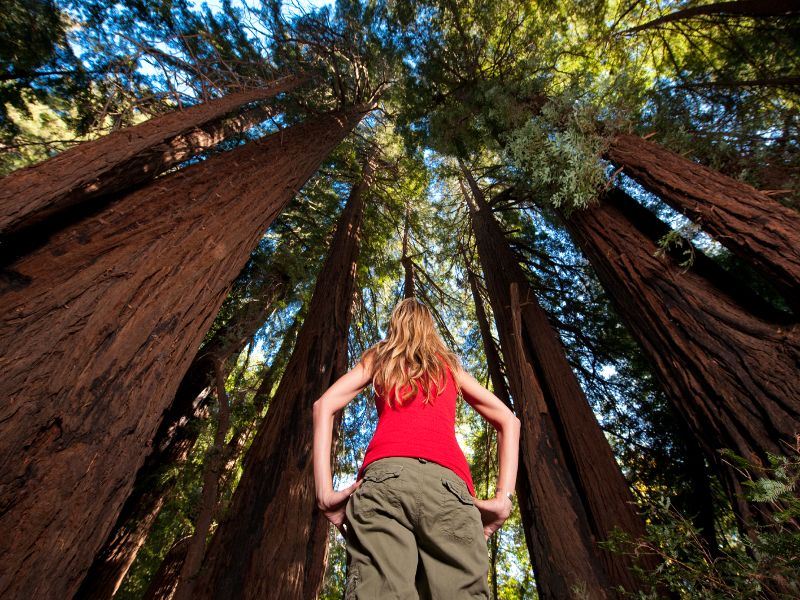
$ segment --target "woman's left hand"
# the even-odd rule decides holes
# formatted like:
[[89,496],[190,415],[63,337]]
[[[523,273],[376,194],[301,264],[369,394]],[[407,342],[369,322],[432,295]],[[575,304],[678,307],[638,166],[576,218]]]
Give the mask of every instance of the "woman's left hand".
[[334,524],[344,537],[345,533],[346,514],[345,510],[350,496],[362,483],[364,479],[358,479],[351,485],[341,490],[331,490],[329,493],[318,499],[318,505],[323,513],[330,522]]
[[487,499],[480,499],[473,497],[473,501],[480,511],[484,529],[484,535],[486,540],[497,530],[501,527],[512,511],[513,505],[512,500],[505,496],[495,497]]

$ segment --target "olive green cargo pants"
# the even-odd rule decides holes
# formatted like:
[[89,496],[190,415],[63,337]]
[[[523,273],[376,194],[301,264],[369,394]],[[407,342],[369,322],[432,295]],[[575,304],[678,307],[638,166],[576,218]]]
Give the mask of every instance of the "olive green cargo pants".
[[488,551],[479,509],[474,504],[466,484],[454,471],[435,462],[419,458],[401,457],[384,457],[367,465],[362,483],[349,498],[346,507],[347,578],[344,600],[462,600],[476,598],[489,599],[489,592],[487,579],[489,566]]

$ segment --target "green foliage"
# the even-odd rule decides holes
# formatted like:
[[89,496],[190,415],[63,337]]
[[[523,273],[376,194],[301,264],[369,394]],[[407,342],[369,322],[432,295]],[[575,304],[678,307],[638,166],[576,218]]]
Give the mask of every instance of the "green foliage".
[[606,169],[600,159],[607,145],[607,127],[601,128],[599,120],[601,109],[589,103],[581,103],[566,93],[549,100],[542,108],[540,113],[533,116],[521,127],[506,134],[505,156],[515,166],[521,170],[528,179],[528,185],[534,189],[544,188],[550,191],[549,204],[555,207],[565,206],[568,210],[585,207],[595,202],[606,181]]
[[[694,262],[695,256],[695,251],[694,247],[689,241],[691,235],[687,235],[685,231],[673,230],[672,228],[669,232],[657,240],[658,248],[655,253],[656,256],[663,256],[671,249],[681,250],[681,255],[686,257],[677,264],[685,271],[689,269]],[[699,228],[693,225],[687,225],[687,229],[697,232]]]
[[[746,475],[746,498],[755,505],[768,504],[777,509],[771,523],[756,526],[753,537],[733,537],[726,548],[717,551],[708,547],[699,529],[664,497],[650,504],[647,533],[644,539],[635,541],[619,530],[603,545],[617,552],[629,552],[634,554],[653,553],[662,561],[654,573],[640,572],[642,579],[654,589],[658,587],[678,593],[681,598],[720,600],[792,599],[800,596],[800,534],[796,526],[800,515],[800,500],[797,492],[800,479],[800,453],[796,447],[791,457],[770,455],[768,467],[756,465],[726,449],[721,453]],[[625,595],[640,600],[659,598],[656,593],[638,593]]]

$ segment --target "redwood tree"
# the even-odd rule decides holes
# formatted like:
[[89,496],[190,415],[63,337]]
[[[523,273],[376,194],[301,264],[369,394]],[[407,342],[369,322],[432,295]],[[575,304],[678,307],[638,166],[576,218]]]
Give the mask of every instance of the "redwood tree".
[[800,214],[746,184],[682,157],[651,141],[633,135],[618,135],[614,139],[607,153],[608,159],[624,168],[624,172],[695,222],[729,250],[763,271],[794,307],[800,309]]
[[[372,169],[368,160],[362,180],[354,185],[336,230],[329,253],[318,278],[307,316],[268,412],[245,458],[242,477],[230,505],[227,516],[219,525],[209,547],[192,596],[197,599],[236,598],[247,600],[259,598],[316,599],[323,582],[329,522],[316,505],[312,460],[312,403],[347,370],[347,352],[361,224],[366,193],[372,177]],[[336,432],[341,414],[333,425]]]
[[800,380],[797,376],[797,366],[800,362],[800,332],[796,323],[776,322],[743,307],[732,293],[708,279],[713,266],[702,263],[683,272],[670,257],[656,257],[656,241],[670,229],[620,188],[612,188],[597,207],[573,211],[564,223],[589,260],[620,315],[648,357],[663,388],[726,483],[735,510],[745,528],[753,519],[768,522],[767,503],[751,506],[742,497],[741,475],[723,461],[718,450],[728,448],[755,464],[768,465],[767,454],[789,455],[791,442],[800,430]]
[[[489,374],[495,395],[514,412],[517,412],[513,405],[503,373],[502,359],[492,334],[482,295],[478,283],[478,278],[467,261],[465,253],[461,253],[465,258],[467,274],[476,314],[476,320],[481,336]],[[532,486],[527,469],[523,468],[518,471],[516,483],[517,498],[525,500],[518,503],[524,536],[530,557],[535,557],[535,543],[533,535],[535,524],[535,517],[532,513],[533,504],[530,500],[532,492]],[[522,465],[525,455],[524,448],[521,444],[518,464]],[[495,591],[497,587],[496,573],[492,572]]]
[[[207,412],[206,395],[216,360],[238,356],[245,344],[265,322],[267,314],[288,291],[289,276],[278,268],[261,276],[263,283],[254,292],[255,300],[244,304],[230,317],[198,351],[180,384],[174,399],[164,414],[151,446],[152,450],[137,473],[131,493],[125,502],[110,535],[97,555],[75,598],[101,600],[113,597],[133,562],[165,500],[174,487],[175,478],[170,478],[165,484],[158,483],[165,471],[183,462],[194,444],[200,431],[197,423]],[[265,400],[263,392],[258,397]]]
[[249,103],[266,99],[293,89],[308,78],[290,75],[258,88],[234,93],[160,116],[75,146],[43,162],[17,170],[0,180],[0,233],[6,234],[36,224],[73,206],[129,189],[135,185],[151,179],[219,142],[232,133],[243,131],[265,120],[270,114],[270,110],[260,107],[246,112],[233,119],[225,119]]
[[[601,549],[596,542],[610,538],[614,528],[618,527],[637,538],[644,533],[644,524],[636,513],[634,499],[592,410],[567,360],[563,345],[537,300],[524,272],[470,172],[462,169],[472,194],[470,206],[478,251],[499,335],[516,412],[522,422],[521,454],[522,478],[530,487],[530,495],[519,500],[531,504],[525,508],[533,518],[532,558],[537,574],[537,588],[542,598],[570,598],[574,586],[583,586],[590,597],[614,597],[614,588],[620,585],[632,592],[640,587],[631,568],[634,563],[630,556]],[[642,567],[653,566],[645,558]]]
[[232,283],[271,222],[331,151],[366,113],[360,108],[319,116],[163,177],[112,203],[94,215],[56,233],[46,245],[8,265],[0,295],[0,310],[7,316],[0,326],[0,346],[7,349],[2,359],[2,395],[0,443],[0,529],[6,533],[0,539],[0,595],[15,597],[71,597],[117,518],[162,416]]

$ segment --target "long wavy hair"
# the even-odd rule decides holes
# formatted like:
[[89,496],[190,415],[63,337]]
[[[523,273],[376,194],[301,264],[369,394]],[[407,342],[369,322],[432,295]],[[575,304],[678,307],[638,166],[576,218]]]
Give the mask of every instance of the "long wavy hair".
[[445,364],[453,374],[462,365],[458,355],[450,351],[439,336],[429,309],[415,298],[407,298],[397,303],[391,314],[386,338],[376,343],[362,353],[361,360],[371,368],[373,387],[393,408],[414,397],[421,391],[425,394],[423,402],[429,403],[444,390],[447,382]]

